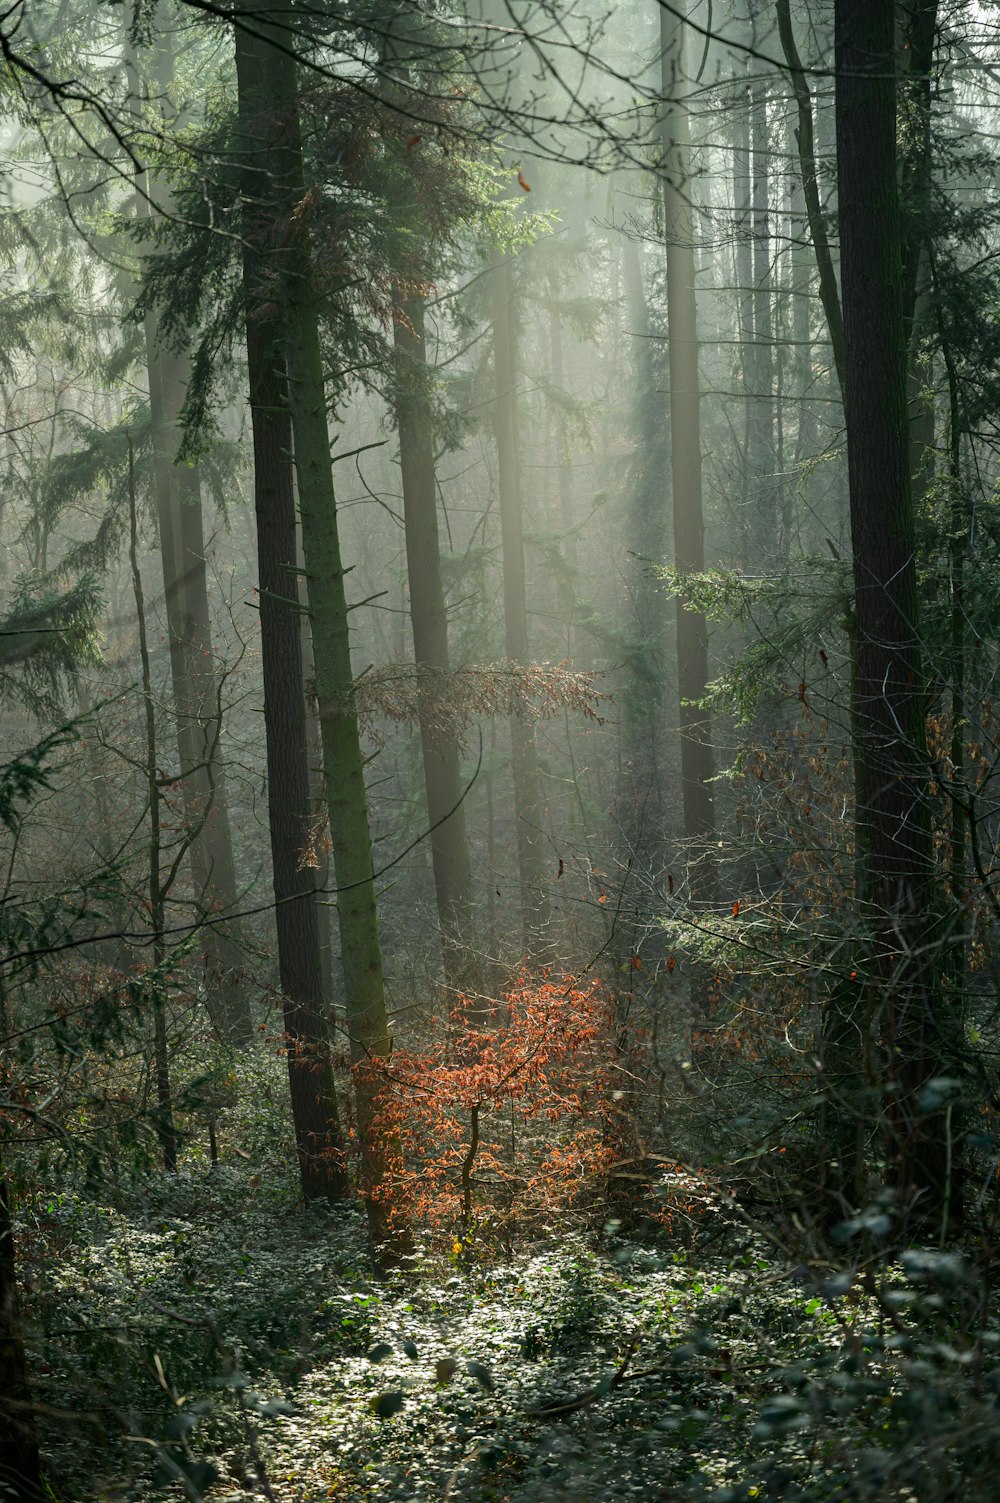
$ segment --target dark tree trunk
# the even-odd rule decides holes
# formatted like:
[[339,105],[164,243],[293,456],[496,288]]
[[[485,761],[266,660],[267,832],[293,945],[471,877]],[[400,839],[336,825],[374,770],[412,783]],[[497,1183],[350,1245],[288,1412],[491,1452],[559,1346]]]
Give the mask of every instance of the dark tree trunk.
[[[0,1496],[11,1499],[13,1503],[44,1503],[50,1494],[42,1485],[34,1407],[19,1316],[15,1248],[9,1185],[0,1155]],[[0,1099],[7,1097],[12,1084],[6,1062],[11,1056],[3,1052],[11,1032],[3,979],[0,975]]]
[[856,812],[872,944],[869,989],[878,1011],[882,1052],[883,1127],[889,1171],[903,1213],[942,1224],[956,1193],[947,1114],[927,1110],[924,1093],[929,1078],[947,1072],[947,1031],[936,983],[935,885],[933,878],[923,697],[923,668],[917,593],[907,405],[907,322],[904,311],[896,124],[895,5],[892,0],[836,0],[837,129],[848,453],[857,648],[856,710],[860,764],[859,806]]
[[[323,357],[320,344],[321,303],[317,289],[308,217],[300,213],[307,194],[298,95],[298,64],[288,48],[296,33],[264,5],[253,11],[262,38],[254,57],[262,68],[262,86],[267,105],[268,168],[273,177],[274,271],[280,296],[287,399],[291,421],[323,748],[324,782],[337,887],[337,910],[351,1056],[353,1065],[362,1183],[374,1253],[383,1266],[407,1255],[411,1248],[403,1206],[393,1199],[390,1182],[400,1149],[397,1137],[387,1128],[381,1111],[386,1088],[383,1067],[391,1048],[378,921],[369,813],[350,651],[349,615],[332,470]],[[253,42],[239,27],[240,41]]]
[[0,1494],[14,1503],[42,1503],[50,1496],[42,1483],[32,1396],[18,1313],[14,1238],[10,1209],[8,1184],[0,1165]]
[[236,43],[244,204],[244,294],[253,442],[269,822],[279,966],[291,1101],[302,1190],[305,1197],[343,1198],[349,1190],[331,1061],[320,949],[320,918],[313,871],[301,861],[310,837],[310,790],[297,559],[296,513],[292,471],[292,433],[286,398],[281,325],[261,278],[266,270],[271,186],[259,143],[268,138],[258,44],[237,28]]

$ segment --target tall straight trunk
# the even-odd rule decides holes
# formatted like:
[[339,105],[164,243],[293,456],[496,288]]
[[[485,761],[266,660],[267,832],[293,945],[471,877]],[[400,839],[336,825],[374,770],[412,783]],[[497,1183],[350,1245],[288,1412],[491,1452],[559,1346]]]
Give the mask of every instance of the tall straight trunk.
[[282,347],[282,327],[265,284],[269,238],[271,185],[261,144],[266,116],[260,48],[237,28],[236,43],[244,217],[243,288],[254,451],[254,478],[270,840],[279,970],[291,1104],[303,1196],[341,1199],[349,1189],[331,1058],[321,951],[321,918],[313,869],[303,865],[302,854],[310,838],[311,804],[306,702],[303,682],[302,609],[299,598],[296,515],[292,465],[292,439]]
[[826,318],[831,345],[834,369],[842,393],[844,385],[844,344],[843,321],[832,253],[822,208],[815,141],[813,103],[807,77],[799,56],[791,19],[789,0],[776,0],[776,12],[780,39],[796,100],[796,123],[794,134],[799,166],[799,189],[815,257],[820,297]]
[[165,929],[165,887],[161,872],[161,793],[159,783],[155,710],[147,635],[145,606],[138,559],[138,534],[133,455],[129,448],[129,505],[130,522],[129,553],[137,626],[145,736],[145,770],[149,814],[148,893],[153,981],[150,995],[154,1028],[154,1050],[153,1069],[156,1097],[155,1127],[160,1144],[165,1171],[176,1171],[178,1142],[173,1110],[163,971],[166,958]]
[[380,1068],[391,1052],[379,934],[364,765],[354,701],[345,572],[341,557],[328,427],[324,370],[319,337],[320,319],[308,225],[299,212],[306,194],[297,87],[297,63],[288,51],[288,27],[276,30],[281,46],[270,43],[270,12],[259,10],[264,86],[273,115],[268,120],[278,250],[275,256],[283,320],[288,402],[291,419],[323,749],[324,777],[338,895],[337,904],[363,1181],[373,1243],[385,1261],[405,1252],[408,1245],[399,1207],[390,1200],[385,1174],[397,1149],[379,1117],[383,1090]]
[[746,82],[742,80],[736,95],[734,124],[733,179],[733,200],[734,270],[739,348],[739,373],[744,398],[742,406],[742,448],[740,458],[740,503],[738,525],[744,544],[744,556],[748,557],[752,545],[750,464],[751,460],[755,358],[753,323],[753,268],[750,153],[750,96]]
[[[511,664],[528,665],[529,655],[520,462],[518,441],[513,272],[510,257],[497,261],[491,272],[495,382],[495,411],[503,569],[503,587],[506,657]],[[517,852],[521,893],[523,942],[527,959],[538,962],[550,955],[550,911],[545,884],[541,794],[533,727],[514,717],[510,724]]]
[[[704,567],[704,535],[697,318],[691,197],[690,128],[684,92],[685,6],[682,0],[669,11],[661,10],[661,136],[668,295],[671,458],[675,567],[681,575],[700,572]],[[689,879],[692,899],[702,903],[714,902],[717,887],[712,788],[713,763],[710,715],[699,703],[706,696],[708,680],[708,636],[705,615],[687,608],[677,599],[677,640],[681,774],[685,836],[689,851]]]
[[[300,640],[303,683],[305,691],[306,744],[309,792],[309,826],[315,831],[328,825],[323,767],[322,737],[315,695],[315,668],[308,610],[300,609]],[[331,901],[325,895],[335,884],[328,842],[323,840],[316,852],[315,884],[318,913],[320,961],[325,1005],[328,1016],[333,1019],[337,1005],[343,1006],[343,981],[339,969]],[[298,515],[289,427],[289,442],[285,458],[291,477],[296,523],[296,565],[299,577],[304,578],[305,568]],[[284,371],[282,354],[280,358],[282,377]]]
[[758,541],[753,553],[765,567],[773,564],[777,532],[775,403],[774,396],[774,337],[772,283],[772,251],[770,175],[771,151],[768,122],[768,94],[765,80],[755,75],[749,85],[752,195],[752,269],[753,385],[750,415],[750,448],[748,465],[753,499],[751,533]]
[[[792,335],[794,343],[798,419],[794,451],[794,468],[798,477],[804,463],[817,454],[818,436],[813,399],[813,348],[810,309],[815,261],[809,245],[809,234],[801,171],[793,170],[790,178],[789,201],[789,217],[791,241],[790,287]],[[788,144],[793,148],[794,139]]]
[[622,245],[630,346],[628,353],[634,374],[635,463],[629,486],[628,549],[623,635],[629,644],[623,687],[620,738],[620,786],[615,809],[626,854],[646,867],[660,859],[667,832],[666,787],[661,749],[664,731],[668,596],[654,573],[654,562],[668,557],[667,529],[663,493],[663,473],[667,459],[660,399],[653,361],[650,322],[636,240],[626,237]]
[[[554,414],[556,487],[559,509],[559,524],[562,532],[561,549],[568,570],[576,572],[578,553],[572,489],[572,457],[565,414],[558,406]],[[565,390],[565,376],[562,326],[558,310],[553,308],[550,314],[550,366],[553,385],[561,397]]]
[[882,1119],[889,1170],[903,1212],[945,1223],[957,1189],[948,1113],[926,1109],[926,1082],[948,1070],[948,1019],[936,1015],[935,892],[928,799],[928,777],[907,408],[907,323],[904,311],[896,124],[895,6],[892,0],[836,0],[837,128],[842,280],[846,362],[846,410],[857,646],[857,716],[861,778],[857,817],[872,935],[871,991],[880,1009],[885,1094]]
[[421,698],[420,733],[435,888],[445,975],[450,988],[467,990],[472,981],[472,880],[462,795],[460,762],[457,744],[434,731],[433,701],[450,669],[447,612],[441,574],[432,407],[429,398],[423,297],[410,295],[394,325],[396,365],[395,407],[399,442],[410,610],[415,662],[425,682]]
[[[200,917],[212,920],[204,927],[203,948],[208,1011],[217,1034],[235,1043],[246,1043],[254,1033],[242,975],[243,953],[239,920],[224,918],[236,909],[238,900],[224,763],[220,748],[221,708],[214,660],[206,569],[200,484],[197,469],[175,463],[183,434],[180,416],[190,375],[187,357],[161,346],[154,312],[146,311],[145,336],[153,452],[154,484],[176,720],[179,770],[187,824],[192,833],[189,850],[192,880]],[[167,108],[174,76],[170,33],[159,31],[154,39],[152,78],[163,110]],[[169,189],[155,174],[143,173],[136,198],[140,219],[170,210]],[[134,55],[129,54],[134,96],[142,97]]]

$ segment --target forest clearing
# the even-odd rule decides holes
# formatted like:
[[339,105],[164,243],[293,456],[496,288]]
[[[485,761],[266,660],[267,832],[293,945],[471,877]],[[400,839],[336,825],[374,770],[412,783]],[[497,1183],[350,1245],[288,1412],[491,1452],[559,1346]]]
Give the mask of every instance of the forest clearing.
[[1000,723],[1000,13],[994,0],[115,0],[13,0],[0,30],[0,1503],[244,1503],[462,1503],[993,1503],[1000,1474],[1000,1022]]

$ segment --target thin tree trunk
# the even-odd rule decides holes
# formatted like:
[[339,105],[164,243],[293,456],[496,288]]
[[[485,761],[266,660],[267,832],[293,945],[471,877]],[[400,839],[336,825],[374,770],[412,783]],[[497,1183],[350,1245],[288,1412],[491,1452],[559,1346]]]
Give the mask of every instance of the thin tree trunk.
[[268,810],[279,968],[291,1103],[303,1196],[342,1199],[349,1189],[331,1057],[322,968],[320,919],[314,872],[302,859],[310,838],[310,786],[306,704],[303,681],[302,610],[299,598],[296,518],[292,465],[292,438],[282,351],[282,328],[263,280],[267,270],[272,188],[262,147],[267,119],[259,47],[237,28],[236,39],[244,210],[243,286],[254,450],[254,478],[268,791]]
[[780,38],[796,99],[797,123],[795,135],[798,151],[801,190],[818,272],[820,295],[831,340],[834,365],[841,391],[844,386],[844,343],[843,320],[832,254],[821,204],[814,139],[813,105],[807,79],[798,53],[789,10],[789,0],[776,0],[776,11]]
[[165,1169],[172,1173],[177,1167],[177,1136],[173,1113],[163,969],[166,957],[164,905],[165,889],[161,871],[161,801],[157,760],[157,738],[144,599],[138,559],[138,535],[133,456],[130,445],[129,464],[130,539],[129,555],[137,623],[145,733],[145,768],[149,814],[148,892],[153,980],[150,991],[154,1028],[154,1071],[157,1105],[155,1123]]
[[753,347],[753,388],[751,408],[749,465],[754,517],[751,533],[758,543],[754,552],[765,568],[774,564],[774,541],[777,536],[774,375],[774,339],[772,293],[772,246],[770,186],[770,149],[767,85],[761,77],[753,76],[749,85],[751,153],[753,290],[752,297]]
[[[681,575],[700,572],[704,567],[704,535],[697,319],[691,200],[690,127],[683,92],[686,86],[684,67],[685,8],[683,0],[670,11],[661,10],[662,119],[661,130],[668,293],[671,455],[675,567]],[[703,614],[685,608],[677,598],[677,638],[681,774],[685,835],[689,851],[690,894],[696,903],[713,903],[717,887],[712,787],[713,764],[710,715],[700,704],[708,690],[708,628]]]
[[[513,274],[510,258],[502,258],[492,269],[493,348],[495,372],[495,413],[499,479],[506,656],[512,664],[528,665],[529,657],[520,464],[518,443]],[[527,958],[534,962],[544,961],[551,953],[549,900],[545,883],[542,818],[543,813],[533,728],[514,716],[510,724],[518,864],[521,893],[523,941]]]
[[737,94],[734,127],[733,175],[734,241],[734,267],[739,347],[740,379],[744,396],[742,407],[742,448],[740,456],[740,488],[738,522],[745,557],[749,557],[751,531],[750,524],[751,485],[750,480],[751,436],[755,358],[753,323],[753,262],[751,220],[750,131],[749,90],[742,79]]
[[473,908],[471,871],[462,797],[461,769],[457,744],[434,730],[433,701],[450,669],[447,613],[441,574],[433,436],[433,415],[429,398],[423,297],[409,296],[394,324],[396,367],[395,407],[399,440],[411,624],[417,670],[422,675],[420,733],[436,897],[446,980],[454,991],[468,990],[472,981]]
[[668,821],[664,800],[666,791],[660,750],[664,732],[668,597],[654,571],[655,562],[668,557],[667,529],[663,493],[663,474],[667,459],[661,408],[651,352],[650,324],[638,250],[634,239],[626,237],[622,245],[631,348],[628,352],[635,375],[635,459],[629,491],[628,554],[624,602],[627,613],[621,629],[630,649],[625,663],[620,734],[620,791],[616,800],[616,812],[626,854],[645,868],[659,869]]

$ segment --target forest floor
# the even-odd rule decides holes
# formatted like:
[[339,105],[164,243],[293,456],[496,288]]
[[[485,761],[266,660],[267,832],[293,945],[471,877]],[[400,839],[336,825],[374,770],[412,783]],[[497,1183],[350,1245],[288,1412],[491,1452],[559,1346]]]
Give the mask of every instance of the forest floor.
[[998,1452],[993,1356],[1000,1334],[973,1320],[970,1268],[956,1253],[917,1253],[864,1284],[845,1269],[807,1270],[737,1222],[713,1218],[695,1238],[632,1240],[612,1223],[588,1232],[555,1226],[503,1262],[429,1246],[410,1273],[376,1281],[366,1258],[363,1217],[357,1206],[301,1206],[291,1171],[237,1151],[212,1168],[195,1157],[174,1177],[149,1173],[122,1189],[23,1197],[19,1230],[26,1324],[48,1469],[63,1499],[268,1498],[287,1503],[321,1500],[435,1500],[439,1503],[610,1503],[626,1499],[801,1500],[993,1498]]

